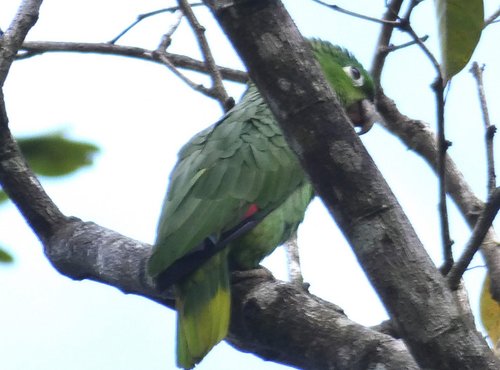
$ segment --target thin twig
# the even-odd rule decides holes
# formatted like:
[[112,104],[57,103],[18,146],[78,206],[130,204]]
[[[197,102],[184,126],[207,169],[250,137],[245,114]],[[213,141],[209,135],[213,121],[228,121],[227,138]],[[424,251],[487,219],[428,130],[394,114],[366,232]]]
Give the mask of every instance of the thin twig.
[[392,24],[398,17],[399,12],[403,2],[403,0],[393,0],[388,4],[387,9],[383,17],[384,20],[389,21],[389,23],[384,23],[377,43],[377,52],[372,63],[371,74],[378,89],[380,85],[380,79],[388,52],[387,48],[388,48],[394,28]]
[[218,69],[211,51],[207,40],[205,36],[205,28],[199,23],[188,1],[186,0],[178,0],[179,8],[182,10],[195,34],[212,81],[212,86],[211,88],[214,98],[218,100],[224,110],[227,111],[234,106],[234,100],[228,96],[223,84],[221,75]]
[[438,157],[438,164],[437,162],[439,185],[439,213],[441,229],[441,235],[443,251],[444,264],[441,269],[441,272],[445,275],[447,274],[453,265],[453,259],[452,248],[453,242],[450,237],[446,192],[446,153],[450,144],[445,137],[444,110],[444,86],[442,77],[440,71],[433,87],[436,95],[437,115]]
[[[135,21],[128,26],[115,37],[107,43],[114,44],[135,26],[145,19],[159,14],[168,12],[173,13],[179,9],[178,5],[173,7],[170,7],[161,9],[146,13],[138,15]],[[202,3],[194,3],[190,5],[193,7],[205,5]]]
[[394,20],[381,19],[364,15],[359,13],[353,12],[333,4],[329,4],[320,0],[313,0],[313,2],[315,2],[319,4],[341,13],[345,14],[358,18],[382,24],[392,25],[390,26],[397,27],[400,23]]
[[218,96],[214,93],[213,89],[208,88],[200,84],[195,83],[177,69],[176,67],[163,52],[158,51],[155,52],[156,58],[162,62],[171,72],[185,83],[194,90],[212,98],[218,100]]
[[153,55],[163,63],[171,72],[185,83],[191,88],[196,91],[202,94],[219,101],[219,97],[213,89],[207,88],[201,84],[196,83],[193,81],[180,71],[179,71],[175,65],[171,62],[166,54],[166,51],[171,42],[171,38],[173,34],[177,29],[184,14],[181,10],[176,10],[177,16],[176,21],[172,24],[167,32],[163,35],[160,43],[156,50],[154,51]]
[[[21,49],[25,52],[17,55],[16,60],[26,59],[49,52],[65,52],[92,53],[108,55],[129,57],[156,63],[165,64],[162,60],[158,59],[153,50],[129,46],[115,45],[107,43],[77,43],[73,42],[33,41],[23,43]],[[172,64],[178,68],[190,70],[203,73],[209,73],[206,65],[201,61],[182,55],[166,52],[165,55]],[[248,79],[247,73],[243,71],[218,66],[219,71],[225,80],[242,83],[246,83]]]
[[299,252],[299,248],[297,240],[297,234],[295,231],[291,238],[286,242],[284,246],[286,251],[288,263],[288,267],[289,281],[293,284],[297,286],[302,288],[304,285],[304,281],[302,273]]
[[478,92],[486,135],[485,134],[488,175],[488,184],[487,186],[488,194],[491,194],[496,187],[496,177],[494,159],[494,149],[493,144],[496,127],[492,125],[490,120],[486,98],[484,89],[483,78],[484,65],[480,68],[477,62],[473,62],[471,69],[471,72],[475,78],[477,83]]
[[484,21],[483,29],[490,25],[490,24],[495,23],[499,20],[496,19],[500,16],[500,8],[499,8],[489,17]]
[[465,251],[459,260],[454,265],[448,275],[448,283],[451,289],[456,289],[463,275],[475,254],[478,250],[497,213],[500,207],[500,188],[496,188],[491,194],[481,215],[475,225],[471,236],[465,248]]
[[[416,44],[418,43],[414,40],[398,45],[394,45],[390,44],[385,50],[388,52],[393,52]],[[428,35],[426,35],[422,37],[419,37],[420,42],[424,42],[427,41],[428,37]]]
[[413,11],[423,0],[412,0],[409,5],[405,14],[403,15],[402,19],[403,23],[409,23],[410,18]]
[[174,16],[175,18],[173,23],[172,23],[167,31],[162,37],[160,44],[157,49],[158,50],[166,51],[169,46],[170,46],[172,38],[172,36],[178,28],[180,24],[183,17],[183,13],[179,10],[178,10],[174,12]]
[[436,58],[423,42],[422,42],[420,37],[419,37],[411,26],[409,22],[402,29],[410,35],[415,42],[429,59],[431,63],[436,71],[437,75],[440,76],[441,80],[443,80],[441,76],[442,75],[440,65]]
[[452,248],[453,242],[450,236],[446,192],[446,153],[448,148],[451,144],[446,140],[444,114],[445,102],[444,95],[445,83],[439,62],[418,36],[412,27],[410,21],[411,14],[414,9],[422,0],[412,0],[402,22],[400,29],[408,33],[428,58],[436,71],[437,77],[432,86],[436,95],[437,116],[438,155],[437,164],[437,170],[439,182],[439,213],[441,228],[441,237],[443,250],[444,264],[441,269],[443,274],[447,274],[453,265],[453,259]]

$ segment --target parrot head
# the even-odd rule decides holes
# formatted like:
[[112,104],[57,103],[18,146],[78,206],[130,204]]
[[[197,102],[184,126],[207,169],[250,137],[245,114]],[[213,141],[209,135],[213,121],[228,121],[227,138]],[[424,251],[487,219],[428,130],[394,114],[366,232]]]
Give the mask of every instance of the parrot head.
[[327,41],[316,39],[311,39],[310,43],[314,54],[319,63],[326,78],[337,95],[346,112],[355,127],[360,127],[359,134],[363,134],[370,130],[376,119],[376,114],[372,103],[374,98],[375,92],[374,84],[370,75],[356,59],[355,57],[346,50]]

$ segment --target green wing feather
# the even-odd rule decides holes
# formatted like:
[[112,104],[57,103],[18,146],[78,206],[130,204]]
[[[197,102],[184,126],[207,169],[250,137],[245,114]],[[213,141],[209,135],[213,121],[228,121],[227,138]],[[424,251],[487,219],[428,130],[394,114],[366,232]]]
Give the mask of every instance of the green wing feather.
[[165,270],[178,259],[193,250],[207,237],[215,237],[239,223],[250,205],[255,203],[261,212],[267,213],[279,205],[306,180],[303,172],[295,156],[284,142],[271,113],[254,86],[250,86],[239,104],[215,125],[197,135],[180,150],[178,163],[171,174],[170,184],[160,219],[154,251],[149,263],[150,272],[154,277]]

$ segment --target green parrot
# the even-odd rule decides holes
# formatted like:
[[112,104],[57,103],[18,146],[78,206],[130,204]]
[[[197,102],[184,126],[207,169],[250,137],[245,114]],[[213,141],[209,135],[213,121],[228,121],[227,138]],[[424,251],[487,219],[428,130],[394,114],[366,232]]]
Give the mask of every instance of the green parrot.
[[[180,150],[177,163],[171,174],[169,186],[159,221],[156,242],[149,263],[149,271],[162,289],[174,284],[177,315],[177,364],[180,368],[191,369],[220,341],[227,336],[230,318],[230,294],[229,271],[255,269],[260,261],[294,233],[303,219],[306,208],[314,196],[314,191],[296,156],[288,146],[272,113],[254,85],[250,84],[239,103],[214,125],[197,134]],[[357,60],[346,50],[327,42],[315,39],[310,41],[314,54],[331,86],[335,91],[354,125],[361,127],[360,134],[368,131],[373,123],[366,111],[366,101],[373,100],[374,86],[370,76]]]

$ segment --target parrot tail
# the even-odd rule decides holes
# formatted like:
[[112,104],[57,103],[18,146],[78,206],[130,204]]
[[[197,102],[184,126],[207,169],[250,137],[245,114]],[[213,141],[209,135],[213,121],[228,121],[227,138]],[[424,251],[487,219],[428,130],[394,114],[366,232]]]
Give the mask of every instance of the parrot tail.
[[228,331],[230,318],[230,302],[229,275],[227,259],[227,251],[222,251],[211,258],[200,268],[181,283],[176,284],[177,333],[177,364],[181,369],[192,369],[215,345],[226,337]]

